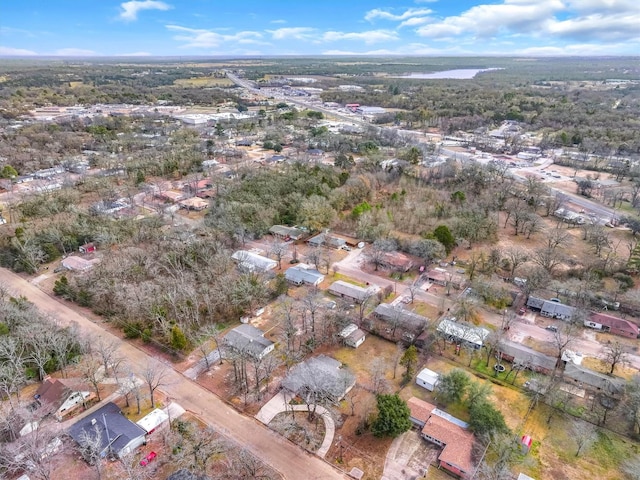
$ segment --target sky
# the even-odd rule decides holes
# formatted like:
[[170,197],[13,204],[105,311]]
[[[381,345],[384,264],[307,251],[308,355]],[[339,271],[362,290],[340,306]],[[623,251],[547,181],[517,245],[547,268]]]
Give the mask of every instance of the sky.
[[520,55],[543,56],[570,55],[640,55],[640,0],[283,0],[0,0],[0,55],[27,56],[174,56],[343,55],[418,55],[441,56],[472,55]]

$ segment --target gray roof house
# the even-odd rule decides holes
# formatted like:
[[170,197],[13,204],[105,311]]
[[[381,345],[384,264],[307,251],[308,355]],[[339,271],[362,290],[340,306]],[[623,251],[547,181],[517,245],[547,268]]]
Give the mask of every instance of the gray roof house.
[[329,287],[329,292],[334,295],[337,296],[350,299],[358,303],[362,302],[378,291],[380,287],[374,286],[370,286],[366,288],[346,282],[338,280]]
[[563,320],[570,320],[575,314],[575,308],[564,304],[558,301],[547,300],[536,297],[530,296],[527,302],[527,306],[534,309],[539,309],[542,315],[547,317],[560,319]]
[[479,350],[483,345],[484,341],[490,332],[486,329],[461,322],[457,322],[453,319],[443,319],[437,327],[437,332],[450,340],[455,342],[466,343]]
[[311,246],[317,247],[322,246],[326,246],[332,248],[338,249],[346,245],[346,240],[342,238],[330,235],[329,233],[321,233],[316,235],[308,240],[307,243]]
[[276,261],[252,252],[243,250],[239,250],[232,254],[231,258],[237,261],[239,268],[248,271],[255,272],[253,271],[264,272],[274,269],[278,264]]
[[567,363],[565,367],[564,374],[565,379],[573,380],[573,383],[578,384],[582,387],[589,387],[593,390],[600,391],[609,395],[615,395],[624,391],[625,385],[625,381],[618,377],[611,376],[582,367],[582,366],[571,363]]
[[259,329],[248,324],[241,324],[227,333],[223,341],[225,346],[231,350],[240,353],[245,353],[255,358],[262,358],[274,350],[275,344],[264,337],[264,332]]
[[506,340],[502,340],[497,349],[502,359],[515,363],[515,362],[523,364],[527,368],[533,371],[545,374],[549,374],[553,372],[556,367],[557,359],[539,352],[519,343],[513,342]]
[[387,322],[397,322],[397,326],[407,329],[416,330],[420,330],[428,324],[429,320],[428,318],[408,310],[404,309],[398,305],[394,305],[385,303],[380,303],[374,311],[375,315],[381,320]]
[[146,431],[135,423],[127,419],[116,404],[109,402],[91,414],[79,420],[69,428],[68,433],[78,444],[82,443],[87,434],[92,438],[98,435],[101,441],[100,457],[104,457],[110,452],[120,458],[130,453],[145,443]]
[[286,270],[285,277],[288,282],[298,286],[305,284],[317,286],[324,280],[325,276],[317,270],[306,264],[301,263]]
[[292,368],[282,382],[282,386],[291,392],[298,395],[305,396],[310,394],[327,398],[332,402],[337,403],[348,393],[355,384],[355,376],[348,370],[342,367],[341,362],[324,355],[318,355],[296,365]]
[[344,328],[339,334],[339,335],[343,340],[346,345],[353,348],[357,348],[366,340],[366,335],[364,331],[359,328],[356,324],[351,323]]
[[295,241],[299,240],[303,238],[307,235],[305,231],[294,227],[290,227],[281,225],[274,225],[268,230],[273,236],[281,239],[287,241],[291,240]]

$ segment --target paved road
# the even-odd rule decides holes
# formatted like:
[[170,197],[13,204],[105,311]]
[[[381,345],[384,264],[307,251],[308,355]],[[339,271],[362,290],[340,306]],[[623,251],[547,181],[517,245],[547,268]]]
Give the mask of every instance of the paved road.
[[[347,478],[324,461],[292,444],[254,419],[243,416],[222,401],[212,393],[186,378],[168,365],[167,385],[162,390],[186,409],[196,414],[215,429],[249,450],[283,475],[287,479],[342,479]],[[52,298],[23,278],[5,269],[0,268],[0,285],[6,286],[13,296],[23,295],[36,305],[44,314],[52,315],[63,326],[76,323],[84,334],[89,334],[120,342],[119,353],[127,358],[133,366],[143,366],[153,359],[150,355],[117,337],[57,300]]]

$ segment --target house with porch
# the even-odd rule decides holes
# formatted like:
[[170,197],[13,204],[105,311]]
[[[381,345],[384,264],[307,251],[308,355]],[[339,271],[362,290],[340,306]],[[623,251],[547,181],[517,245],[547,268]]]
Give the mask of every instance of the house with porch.
[[307,236],[307,234],[305,231],[295,227],[291,227],[282,225],[274,225],[269,229],[269,233],[273,236],[281,240],[286,241],[297,241],[301,240]]
[[470,478],[474,471],[472,452],[474,444],[474,434],[469,431],[466,423],[450,415],[431,404],[415,397],[411,397],[407,402],[410,412],[410,419],[420,432],[422,438],[443,448],[437,458],[439,467],[448,471],[461,478],[466,479]]
[[36,408],[44,410],[47,414],[51,413],[58,421],[62,421],[65,417],[80,407],[84,405],[95,396],[90,387],[79,379],[61,379],[46,377],[37,390],[34,396]]

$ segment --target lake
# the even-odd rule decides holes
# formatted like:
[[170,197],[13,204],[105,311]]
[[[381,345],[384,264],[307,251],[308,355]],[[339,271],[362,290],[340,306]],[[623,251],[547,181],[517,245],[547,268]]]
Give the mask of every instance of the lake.
[[487,68],[485,69],[458,69],[427,73],[412,73],[400,76],[394,76],[391,78],[418,79],[472,79],[479,73],[496,70],[500,70],[503,68]]

